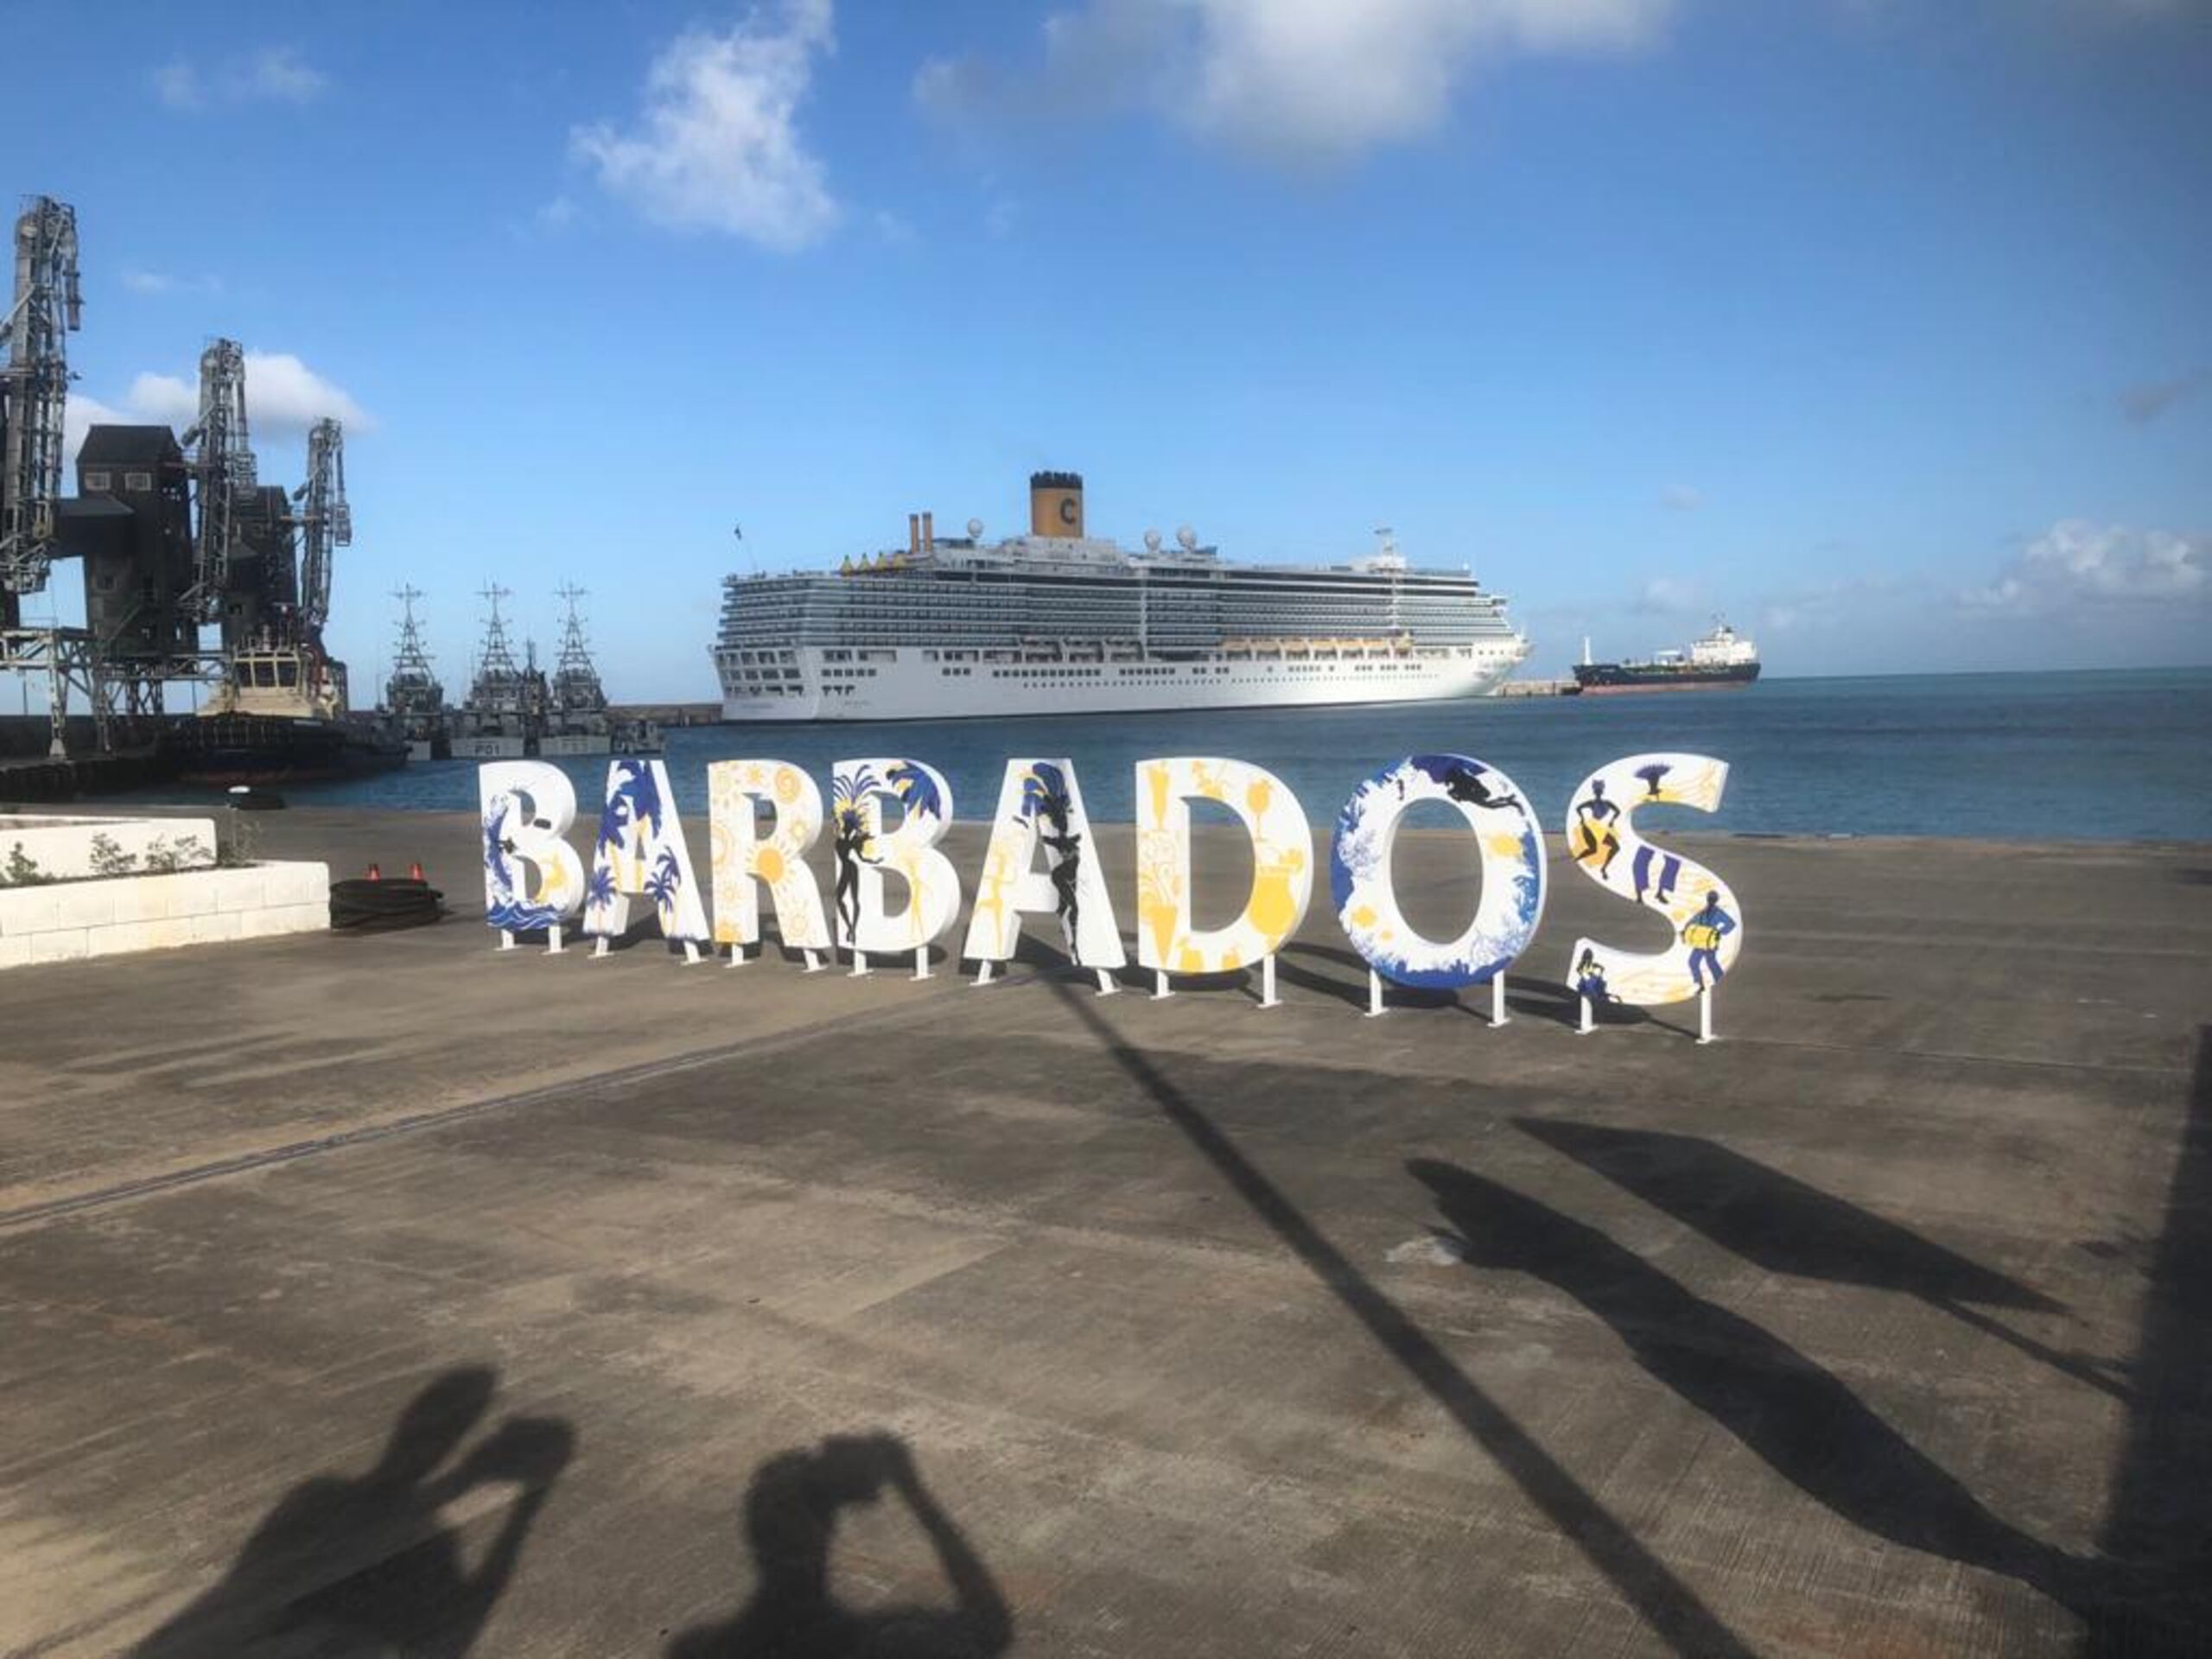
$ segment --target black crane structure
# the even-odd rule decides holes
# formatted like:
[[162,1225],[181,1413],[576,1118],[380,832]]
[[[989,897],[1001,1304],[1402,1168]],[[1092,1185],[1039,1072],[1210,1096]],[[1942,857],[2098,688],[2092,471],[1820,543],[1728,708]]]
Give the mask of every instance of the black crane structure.
[[[325,687],[343,679],[322,647],[330,605],[334,550],[352,542],[340,422],[321,417],[306,433],[306,480],[290,492],[261,486],[249,426],[248,353],[238,340],[214,338],[201,351],[195,418],[180,435],[162,426],[100,423],[89,428],[77,459],[77,493],[65,495],[67,335],[80,329],[79,238],[74,208],[49,196],[28,197],[14,227],[12,291],[0,314],[0,670],[45,678],[55,754],[67,753],[72,699],[91,712],[99,747],[111,747],[111,724],[118,716],[161,715],[164,687],[180,682],[227,682],[241,650],[295,652]],[[27,621],[23,601],[45,592],[56,559],[76,559],[83,565],[86,626]],[[204,641],[203,631],[220,627],[220,639]]]

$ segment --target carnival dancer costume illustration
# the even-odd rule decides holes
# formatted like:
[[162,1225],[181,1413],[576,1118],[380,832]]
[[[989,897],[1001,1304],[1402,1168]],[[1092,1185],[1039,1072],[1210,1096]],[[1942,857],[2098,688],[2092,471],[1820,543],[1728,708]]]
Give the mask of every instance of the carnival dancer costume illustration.
[[1077,943],[1078,914],[1077,884],[1081,864],[1082,836],[1070,830],[1071,795],[1060,767],[1039,761],[1023,780],[1021,816],[1037,823],[1037,840],[1054,855],[1047,874],[1054,891],[1056,912],[1070,959],[1081,962]]
[[1610,866],[1619,851],[1621,843],[1615,825],[1621,810],[1606,798],[1603,781],[1592,781],[1591,798],[1576,804],[1574,810],[1581,843],[1573,853],[1578,861],[1586,862],[1603,853],[1597,870],[1601,880],[1609,879]]
[[[1690,947],[1689,967],[1694,982],[1702,989],[1708,989],[1721,979],[1724,971],[1717,957],[1719,942],[1736,929],[1736,920],[1720,907],[1718,893],[1707,891],[1704,906],[1682,930],[1681,938]],[[1712,980],[1708,982],[1703,974],[1709,969]]]
[[1644,899],[1655,861],[1658,864],[1658,879],[1653,895],[1662,906],[1671,902],[1673,887],[1680,876],[1681,861],[1679,856],[1663,852],[1647,844],[1638,848],[1632,859],[1631,870],[1637,899],[1640,902]]
[[835,893],[836,911],[847,948],[855,946],[859,915],[858,874],[860,863],[876,863],[880,861],[868,856],[867,850],[870,837],[864,813],[857,804],[840,807],[836,815],[835,855],[836,872]]
[[1592,950],[1586,947],[1575,968],[1574,990],[1595,1007],[1605,1004],[1610,997],[1604,968],[1597,960]]

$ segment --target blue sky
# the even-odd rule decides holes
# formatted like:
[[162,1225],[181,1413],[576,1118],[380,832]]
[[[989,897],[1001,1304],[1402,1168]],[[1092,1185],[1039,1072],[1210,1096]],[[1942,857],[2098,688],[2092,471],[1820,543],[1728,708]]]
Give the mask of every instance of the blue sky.
[[77,418],[171,416],[207,337],[243,340],[264,476],[296,482],[306,419],[344,416],[357,540],[338,570],[335,642],[363,687],[381,676],[401,581],[425,589],[433,647],[458,691],[487,579],[511,587],[522,629],[550,645],[559,582],[587,585],[609,688],[618,698],[708,697],[718,579],[730,569],[815,566],[902,540],[908,510],[1017,529],[1032,467],[1082,470],[1094,526],[1125,539],[1189,521],[1233,558],[1357,556],[1384,523],[1416,563],[1474,566],[1536,639],[1535,669],[1680,642],[1724,610],[1782,674],[2212,661],[2212,6],[2188,0],[1064,0],[1060,5],[784,0],[762,4],[107,5],[93,29],[0,0],[0,25],[51,55],[0,107],[13,188],[73,202],[84,245],[85,327],[71,342]]

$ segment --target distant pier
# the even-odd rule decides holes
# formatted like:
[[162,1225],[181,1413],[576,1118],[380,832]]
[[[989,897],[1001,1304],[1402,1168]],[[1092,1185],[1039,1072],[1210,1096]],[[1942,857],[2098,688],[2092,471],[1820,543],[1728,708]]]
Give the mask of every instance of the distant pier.
[[1580,694],[1580,685],[1571,677],[1560,678],[1531,679],[1510,679],[1499,684],[1492,695],[1503,698],[1521,698],[1575,696]]

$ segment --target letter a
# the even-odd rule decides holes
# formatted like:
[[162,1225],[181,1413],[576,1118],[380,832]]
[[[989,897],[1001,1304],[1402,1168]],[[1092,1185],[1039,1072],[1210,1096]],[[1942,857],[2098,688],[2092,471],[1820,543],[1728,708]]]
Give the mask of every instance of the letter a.
[[[1095,969],[1119,969],[1126,960],[1071,760],[1009,759],[965,940],[964,957],[988,963],[1004,963],[1012,957],[1020,932],[1020,912],[1039,912],[1056,914],[1065,950],[1077,965]],[[1040,846],[1050,857],[1046,871],[1033,868]]]
[[624,758],[611,762],[585,912],[585,931],[603,940],[626,932],[632,897],[650,899],[664,936],[687,945],[687,957],[709,939],[709,930],[664,761]]

